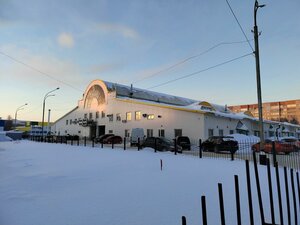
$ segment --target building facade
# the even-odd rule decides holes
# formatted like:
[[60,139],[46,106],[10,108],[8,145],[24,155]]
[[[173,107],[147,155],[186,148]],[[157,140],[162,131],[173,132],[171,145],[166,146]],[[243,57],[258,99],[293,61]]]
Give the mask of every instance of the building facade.
[[[263,118],[267,120],[279,121],[292,122],[296,122],[300,123],[300,99],[296,100],[283,101],[275,102],[271,102],[263,103]],[[258,118],[258,105],[256,104],[251,104],[249,105],[244,105],[230,106],[229,109],[233,112],[237,113],[241,112],[250,111],[253,115],[253,116]]]
[[[243,133],[249,135],[259,135],[258,121],[250,112],[236,113],[232,113],[227,107],[213,104],[203,101],[199,101],[150,91],[113,83],[99,80],[94,80],[87,87],[82,99],[78,101],[78,105],[72,110],[55,122],[50,130],[57,135],[77,135],[84,137],[94,138],[103,134],[111,133],[125,137],[130,137],[132,128],[143,128],[146,136],[161,136],[171,139],[177,136],[188,136],[193,143],[197,143],[200,138],[205,139],[210,136],[227,135],[235,133]],[[285,124],[289,131],[286,135],[300,136],[300,126]],[[269,135],[279,124],[272,121],[265,121],[265,136]],[[280,129],[279,134],[283,135]]]

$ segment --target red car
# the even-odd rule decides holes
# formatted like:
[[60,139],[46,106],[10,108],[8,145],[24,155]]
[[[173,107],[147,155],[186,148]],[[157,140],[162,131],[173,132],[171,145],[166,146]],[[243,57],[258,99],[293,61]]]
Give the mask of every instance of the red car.
[[295,147],[295,150],[299,150],[300,148],[300,141],[298,139],[291,137],[285,137],[281,139],[282,142],[292,145]]
[[[277,155],[279,153],[288,154],[292,152],[295,151],[295,146],[281,141],[274,141],[275,145],[275,149]],[[272,153],[272,141],[270,140],[265,140],[265,141],[262,152],[263,150],[266,153]],[[260,151],[260,142],[256,143],[257,144],[252,145],[252,150],[258,152]]]
[[123,142],[123,140],[121,136],[110,136],[108,137],[104,139],[103,138],[103,143],[106,144],[113,144],[111,143],[118,144],[122,144]]

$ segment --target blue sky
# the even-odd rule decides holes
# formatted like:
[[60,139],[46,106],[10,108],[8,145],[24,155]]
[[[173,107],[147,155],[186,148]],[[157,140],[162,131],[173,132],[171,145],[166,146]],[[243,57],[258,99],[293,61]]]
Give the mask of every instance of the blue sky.
[[[5,118],[9,115],[14,116],[15,110],[24,103],[30,104],[17,114],[19,119],[42,120],[42,103],[45,93],[59,86],[60,90],[56,92],[56,96],[48,99],[46,107],[52,109],[52,120],[55,120],[76,106],[89,82],[95,79],[99,79],[126,84],[146,89],[194,72],[201,70],[252,52],[232,14],[225,0],[191,0],[181,1],[169,0],[137,1],[113,0],[102,1],[66,0],[54,1],[34,0],[23,1],[15,0],[0,0],[0,52],[10,56],[53,77],[53,79],[12,60],[0,53],[0,80],[1,96],[0,117]],[[259,2],[268,5],[258,11],[258,24],[261,31],[260,44],[262,91],[263,101],[276,101],[292,99],[299,99],[300,69],[300,13],[300,4],[299,0],[275,1],[266,0]],[[182,80],[158,87],[150,90],[226,105],[254,103],[257,101],[256,89],[255,58],[251,55],[241,59]],[[232,7],[253,47],[253,11],[254,1],[228,0]],[[165,69],[187,58],[202,53],[221,42],[243,42],[232,44],[223,44],[204,54],[169,70]],[[59,80],[70,85],[68,86],[54,80]],[[154,76],[159,71],[164,71]]]

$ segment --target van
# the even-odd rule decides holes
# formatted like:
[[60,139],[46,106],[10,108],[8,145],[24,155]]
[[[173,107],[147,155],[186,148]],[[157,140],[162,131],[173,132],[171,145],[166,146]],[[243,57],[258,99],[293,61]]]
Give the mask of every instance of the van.
[[133,128],[131,132],[131,140],[130,142],[131,146],[137,146],[138,144],[138,139],[140,139],[140,144],[142,144],[144,139],[144,129],[142,128]]

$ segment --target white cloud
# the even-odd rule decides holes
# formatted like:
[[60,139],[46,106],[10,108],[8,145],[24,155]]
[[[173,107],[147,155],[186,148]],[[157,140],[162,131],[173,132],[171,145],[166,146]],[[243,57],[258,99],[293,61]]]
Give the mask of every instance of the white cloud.
[[68,33],[62,32],[64,33],[62,33],[58,36],[57,40],[60,46],[68,48],[72,48],[74,45],[74,39],[72,35]]
[[108,23],[101,23],[96,25],[96,28],[101,30],[102,31],[106,33],[115,33],[120,35],[124,37],[125,38],[134,39],[138,39],[139,37],[139,35],[137,31],[127,26],[118,24]]

